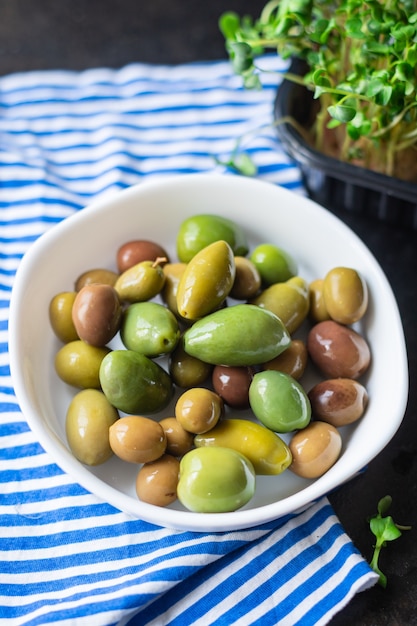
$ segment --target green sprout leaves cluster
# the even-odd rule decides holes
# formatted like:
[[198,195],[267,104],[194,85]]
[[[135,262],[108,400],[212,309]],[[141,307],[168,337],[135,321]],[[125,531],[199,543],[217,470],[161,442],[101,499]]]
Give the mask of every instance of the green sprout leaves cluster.
[[269,0],[258,19],[247,16],[240,17],[231,11],[220,16],[219,24],[234,71],[242,77],[245,86],[252,89],[261,87],[260,70],[256,63],[258,57],[273,50],[284,59],[297,58],[305,62],[307,70],[303,78],[286,72],[286,78],[306,85],[321,103],[321,110],[317,118],[315,131],[315,146],[322,150],[326,129],[333,129],[338,135],[342,159],[362,154],[364,162],[369,156],[369,149],[383,151],[384,171],[391,175],[397,152],[417,147],[417,0],[369,0],[365,2],[358,0]]
[[378,502],[378,513],[369,520],[371,532],[376,536],[376,542],[374,548],[374,552],[370,564],[372,568],[379,576],[379,584],[385,588],[387,584],[387,577],[381,570],[379,566],[379,560],[381,549],[386,546],[387,542],[390,542],[400,537],[403,530],[409,530],[410,526],[401,526],[395,523],[390,515],[386,515],[391,505],[393,499],[389,496],[386,496]]

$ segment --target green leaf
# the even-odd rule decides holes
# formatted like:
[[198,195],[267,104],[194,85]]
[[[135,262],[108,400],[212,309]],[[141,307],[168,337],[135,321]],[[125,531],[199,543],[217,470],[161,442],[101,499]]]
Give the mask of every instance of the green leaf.
[[354,17],[346,20],[345,26],[347,32],[347,36],[356,39],[364,39],[365,35],[362,31],[362,21],[359,17]]
[[337,104],[331,106],[327,109],[331,117],[343,123],[349,122],[355,117],[356,113],[356,109],[351,106]]
[[253,66],[253,62],[252,49],[247,43],[243,42],[234,42],[230,44],[230,48],[232,53],[232,62],[234,71],[238,74],[241,74],[248,70]]
[[220,16],[219,21],[219,26],[220,30],[226,39],[235,40],[236,38],[236,34],[240,28],[240,21],[239,17],[236,13],[232,12],[225,12]]
[[381,106],[386,106],[389,102],[391,98],[393,88],[389,85],[385,85],[376,95],[375,100],[376,103]]

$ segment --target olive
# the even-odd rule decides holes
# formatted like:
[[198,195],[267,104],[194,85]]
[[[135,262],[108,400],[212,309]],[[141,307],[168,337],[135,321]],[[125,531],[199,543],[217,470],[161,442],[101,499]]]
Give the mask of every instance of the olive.
[[175,416],[178,421],[186,431],[196,434],[206,432],[216,425],[223,413],[223,402],[219,395],[209,389],[201,387],[196,387],[185,391],[178,399],[175,406]]
[[183,456],[187,452],[192,449],[194,441],[194,435],[184,429],[175,417],[166,417],[159,422],[165,432],[167,443],[166,452],[177,457]]
[[366,389],[362,384],[355,380],[347,378],[336,378],[322,381],[313,386],[308,393],[312,408],[315,418],[329,423],[336,427],[343,426],[354,422],[361,418],[366,408],[368,401],[368,394]]
[[187,263],[201,250],[212,243],[221,240],[226,241],[232,249],[234,254],[244,256],[248,253],[248,245],[246,235],[240,226],[232,220],[222,216],[207,214],[200,214],[191,216],[182,222],[178,231],[176,242],[177,254],[179,261]]
[[221,421],[207,433],[196,435],[194,442],[197,447],[218,446],[231,448],[243,454],[253,464],[256,474],[267,475],[277,475],[283,472],[291,463],[291,454],[287,445],[276,433],[262,425],[245,419],[230,418]]
[[208,378],[212,372],[213,366],[199,359],[188,354],[184,348],[183,338],[181,337],[177,345],[170,355],[169,362],[169,372],[173,383],[179,387],[184,388],[196,387],[203,384]]
[[85,286],[78,292],[73,304],[72,313],[73,322],[79,337],[88,344],[99,347],[104,346],[112,340],[119,330],[122,316],[122,309],[117,292],[111,285],[99,284],[93,284]]
[[76,292],[62,292],[55,295],[50,302],[49,309],[49,318],[52,329],[55,334],[64,344],[79,339],[72,317],[72,310],[75,298],[76,298]]
[[307,336],[307,348],[310,358],[325,376],[331,378],[348,378],[357,379],[366,372],[370,364],[371,356],[369,345],[363,336],[351,328],[331,320],[326,320],[313,326]]
[[147,301],[151,299],[161,292],[165,281],[165,276],[159,258],[155,261],[143,261],[131,267],[120,274],[114,286],[121,300],[130,303]]
[[230,294],[231,297],[238,300],[247,300],[254,297],[258,292],[261,286],[261,277],[257,268],[248,258],[241,256],[235,256],[235,276],[232,288]]
[[106,284],[114,286],[116,281],[118,277],[117,273],[110,270],[101,268],[89,270],[83,273],[76,279],[75,284],[75,291],[80,291],[84,286],[92,284]]
[[216,365],[213,370],[212,375],[212,382],[214,390],[223,400],[228,405],[237,409],[249,408],[249,387],[254,374],[253,368],[245,366],[230,366]]
[[111,350],[107,347],[97,347],[89,345],[80,339],[66,344],[56,353],[54,363],[55,369],[59,377],[67,384],[77,388],[92,388],[99,389],[101,385],[99,375],[100,367],[104,358]]
[[342,439],[338,430],[330,424],[320,421],[313,421],[304,429],[294,434],[289,444],[293,460],[290,466],[290,470],[299,476],[312,479],[320,477],[332,467],[339,457],[342,446]]
[[180,478],[177,489],[178,500],[190,511],[205,513],[218,513],[234,511],[242,507],[253,497],[255,489],[255,471],[252,464],[245,456],[233,449],[218,446],[197,448],[190,451],[180,460]]
[[130,305],[124,312],[120,331],[120,336],[123,343],[127,349],[136,351],[152,358],[170,353],[174,349],[178,342],[180,337],[180,332],[177,320],[173,313],[163,305],[156,302],[138,302]]
[[132,463],[147,463],[155,460],[161,457],[165,452],[167,443],[165,433],[162,427],[158,422],[146,417],[133,415],[129,415],[121,418],[110,427],[109,432],[109,439],[111,448],[116,455],[123,460]]
[[163,266],[163,272],[165,276],[165,279],[161,294],[162,299],[172,313],[178,317],[179,316],[177,302],[177,294],[179,281],[185,270],[188,264],[182,263],[168,263]]
[[262,424],[274,431],[280,433],[285,433],[293,430],[305,428],[309,423],[311,418],[311,405],[305,390],[298,382],[286,373],[275,370],[265,370],[255,374],[249,389],[250,405],[254,414]]
[[309,316],[313,323],[315,323],[329,319],[331,318],[327,310],[326,305],[324,300],[323,289],[324,280],[320,278],[315,280],[310,283],[309,290],[309,297],[310,303],[309,312]]
[[235,277],[235,265],[233,251],[227,242],[221,240],[215,242],[204,248],[191,259],[180,279],[177,290],[177,305],[179,316],[191,321],[199,319],[217,309],[224,301],[229,294]]
[[263,367],[266,370],[276,370],[281,371],[293,377],[294,379],[298,380],[304,375],[308,360],[308,354],[306,345],[304,341],[300,339],[293,339],[287,349],[275,358],[265,363]]
[[155,242],[147,240],[138,240],[129,241],[120,246],[117,251],[116,258],[117,266],[120,273],[122,273],[135,265],[144,261],[156,261],[156,259],[165,259],[166,263],[169,259],[168,254],[162,246]]
[[113,454],[109,440],[109,428],[120,419],[117,411],[108,401],[102,392],[96,389],[85,389],[76,394],[71,401],[67,410],[65,427],[68,443],[72,453],[79,461],[87,465],[93,466],[101,464],[108,460]]
[[169,505],[177,499],[177,487],[179,479],[179,461],[174,457],[168,454],[165,454],[158,459],[144,464],[138,472],[136,480],[136,492],[140,500],[154,505],[163,507]]
[[287,281],[273,284],[266,288],[255,298],[250,302],[260,307],[269,310],[279,317],[290,334],[293,334],[301,325],[306,318],[309,310],[309,288],[307,283],[302,277],[294,276]]
[[252,252],[249,258],[258,270],[264,285],[271,285],[279,282],[283,282],[296,275],[297,271],[297,264],[290,254],[281,248],[271,243],[264,243],[257,246]]
[[167,372],[155,361],[139,353],[129,350],[114,350],[105,356],[100,365],[99,376],[102,389],[109,401],[119,410],[129,414],[154,413],[164,409],[169,403],[173,395],[173,384]]
[[368,291],[366,283],[363,277],[354,269],[346,267],[336,267],[329,271],[326,275],[323,282],[323,294],[325,305],[331,319],[342,324],[352,324],[361,319],[367,310],[368,302]]

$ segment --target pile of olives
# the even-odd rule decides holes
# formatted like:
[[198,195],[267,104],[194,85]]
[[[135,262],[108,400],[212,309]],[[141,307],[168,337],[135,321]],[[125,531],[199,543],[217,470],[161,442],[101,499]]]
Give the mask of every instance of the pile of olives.
[[[54,366],[58,377],[75,390],[66,414],[66,435],[71,451],[80,462],[92,466],[103,463],[115,455],[126,462],[138,465],[136,492],[141,501],[164,507],[178,499],[188,510],[199,512],[227,512],[243,507],[254,495],[257,475],[277,476],[288,470],[311,480],[322,475],[337,461],[342,449],[341,427],[362,418],[369,400],[366,388],[359,380],[368,369],[372,355],[366,339],[352,327],[368,310],[368,286],[357,269],[337,266],[309,284],[297,273],[297,263],[286,250],[267,242],[250,251],[244,231],[234,222],[218,215],[193,215],[180,224],[176,240],[177,259],[173,260],[159,243],[140,239],[124,242],[116,251],[115,270],[91,268],[75,279],[73,290],[57,293],[49,303],[50,326],[62,344],[56,354]],[[322,379],[308,391],[300,384],[309,361]],[[172,415],[167,408],[174,399],[175,407]],[[122,346],[111,347],[116,336]],[[296,333],[304,327],[305,340]]]

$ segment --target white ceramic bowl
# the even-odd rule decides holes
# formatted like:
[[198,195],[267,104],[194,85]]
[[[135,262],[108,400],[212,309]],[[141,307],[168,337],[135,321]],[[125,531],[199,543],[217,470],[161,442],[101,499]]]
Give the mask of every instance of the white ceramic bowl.
[[[252,527],[298,510],[342,484],[363,468],[386,446],[397,430],[404,415],[408,392],[408,375],[405,343],[399,311],[389,283],[375,258],[354,233],[333,215],[308,199],[271,184],[232,175],[199,174],[175,177],[142,183],[99,202],[79,212],[55,226],[33,244],[19,266],[12,295],[10,319],[10,355],[11,371],[18,400],[28,423],[44,448],[66,472],[87,489],[119,509],[157,525],[196,531],[221,531]],[[251,246],[266,241],[273,242],[289,251],[299,263],[299,274],[308,280],[323,277],[331,267],[342,265],[358,268],[369,286],[370,302],[366,317],[357,328],[367,339],[372,349],[372,365],[363,381],[368,390],[370,401],[365,416],[353,426],[343,428],[343,449],[340,459],[325,475],[314,481],[298,478],[288,470],[278,477],[258,477],[255,496],[247,506],[235,512],[219,514],[198,514],[187,511],[178,502],[164,509],[138,501],[134,487],[137,467],[115,458],[96,468],[85,467],[73,457],[67,446],[64,423],[67,406],[74,391],[58,379],[54,369],[54,356],[60,346],[49,325],[48,308],[51,298],[60,291],[72,290],[75,278],[85,270],[97,267],[115,268],[116,249],[123,243],[134,238],[152,239],[160,242],[175,259],[175,240],[178,227],[185,218],[198,213],[215,213],[234,219],[246,230]],[[303,381],[307,389],[316,381],[311,372]]]

